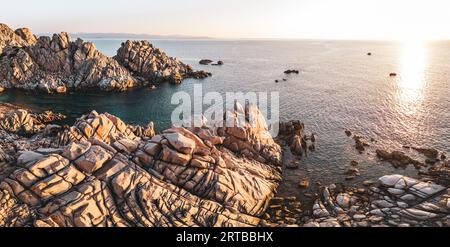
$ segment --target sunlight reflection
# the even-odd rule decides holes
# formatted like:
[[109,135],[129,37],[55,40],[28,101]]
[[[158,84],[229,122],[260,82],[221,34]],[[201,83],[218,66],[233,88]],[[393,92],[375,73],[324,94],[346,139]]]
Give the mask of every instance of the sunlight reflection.
[[416,112],[417,108],[420,104],[423,98],[423,91],[426,83],[425,78],[425,71],[427,60],[426,54],[426,50],[424,42],[416,41],[411,41],[404,44],[402,53],[401,62],[402,66],[401,77],[398,83],[399,90],[400,104],[407,109],[412,113]]

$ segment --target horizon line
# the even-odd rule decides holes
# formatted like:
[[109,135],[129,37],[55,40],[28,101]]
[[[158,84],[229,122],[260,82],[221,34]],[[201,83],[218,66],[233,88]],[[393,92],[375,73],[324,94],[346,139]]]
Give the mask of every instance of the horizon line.
[[[120,35],[127,36],[125,35],[136,36],[151,36],[162,37],[163,40],[166,36],[168,39],[173,39],[210,40],[253,40],[258,41],[269,40],[292,41],[299,41],[303,40],[308,41],[308,40],[313,41],[373,41],[396,42],[400,42],[415,41],[414,39],[410,39],[382,38],[347,38],[327,37],[329,38],[321,37],[223,37],[202,35],[172,34],[160,34],[138,33],[116,32],[66,32],[70,35],[108,35],[112,36],[112,37],[99,37],[95,38],[93,37],[87,39],[119,39],[122,37],[113,37],[114,35]],[[435,39],[415,39],[422,42],[435,42],[450,41],[450,38],[437,38]],[[57,32],[44,32],[36,34],[38,36],[53,34],[57,34]],[[146,39],[151,39],[149,38],[143,38]]]

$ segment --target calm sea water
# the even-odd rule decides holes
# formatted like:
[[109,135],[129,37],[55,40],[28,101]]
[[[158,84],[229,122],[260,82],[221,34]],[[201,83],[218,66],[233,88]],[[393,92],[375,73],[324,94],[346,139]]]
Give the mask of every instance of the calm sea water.
[[[280,95],[280,112],[282,120],[300,119],[307,125],[307,129],[318,134],[317,152],[304,159],[299,170],[285,172],[286,181],[280,189],[281,194],[300,193],[296,184],[305,177],[325,183],[342,182],[351,160],[358,160],[362,176],[349,183],[358,183],[370,178],[376,178],[387,173],[398,173],[416,176],[414,168],[396,169],[387,164],[377,161],[374,154],[375,148],[400,149],[404,145],[436,148],[450,154],[450,91],[447,87],[450,79],[450,42],[418,43],[328,41],[225,41],[211,40],[205,41],[157,40],[152,42],[172,56],[176,57],[198,69],[209,70],[214,76],[204,80],[186,80],[180,85],[163,84],[156,90],[139,89],[124,93],[95,93],[60,95],[35,95],[11,91],[0,95],[0,101],[21,104],[38,109],[49,109],[69,115],[71,120],[94,109],[100,112],[109,112],[120,117],[128,123],[141,124],[154,121],[159,129],[170,127],[170,115],[175,106],[170,104],[172,93],[179,91],[192,92],[194,83],[202,83],[204,91],[232,92],[239,91],[278,91]],[[378,142],[372,144],[367,153],[361,155],[356,152],[353,141],[344,134],[345,128],[368,139],[373,138]],[[101,51],[110,56],[115,54],[122,40],[92,40]],[[199,66],[198,61],[203,58],[225,61],[225,66]],[[290,68],[301,70],[300,74],[285,76],[282,71]],[[399,73],[397,77],[388,77],[391,72]],[[277,84],[274,80],[288,79]],[[373,56],[367,56],[367,52],[372,52]]]

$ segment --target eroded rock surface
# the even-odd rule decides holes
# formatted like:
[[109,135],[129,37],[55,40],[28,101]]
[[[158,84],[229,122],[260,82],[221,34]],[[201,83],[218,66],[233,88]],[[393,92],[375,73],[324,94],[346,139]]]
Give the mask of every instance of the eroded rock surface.
[[34,113],[28,110],[11,108],[11,109],[3,112],[2,110],[0,113],[0,128],[11,133],[30,134],[34,134],[46,127],[48,123],[65,119],[65,116],[61,114],[50,112],[52,111],[46,111],[42,113]]
[[379,185],[365,190],[358,189],[354,190],[339,190],[329,187],[324,187],[320,196],[312,208],[312,219],[307,222],[305,226],[310,227],[323,226],[327,227],[344,226],[349,227],[388,226],[395,227],[424,226],[450,226],[450,189],[432,182],[425,182],[400,175],[389,175],[379,178]]
[[97,50],[93,43],[81,40],[71,41],[68,33],[55,34],[51,37],[43,36],[37,38],[26,28],[13,31],[7,26],[1,23],[0,28],[0,88],[17,88],[27,90],[38,90],[50,93],[65,93],[69,90],[75,90],[98,89],[106,91],[124,91],[133,87],[144,86],[149,83],[157,83],[163,81],[169,81],[179,83],[183,79],[188,77],[201,78],[208,77],[209,73],[203,71],[197,72],[188,66],[175,59],[168,57],[164,52],[155,48],[147,41],[126,41],[119,50],[116,59],[105,56]]
[[15,31],[11,29],[11,28],[4,24],[0,23],[0,54],[2,53],[4,48],[8,46],[15,46],[20,47],[30,45],[36,42],[36,37],[30,33],[28,29],[24,28],[20,29],[18,29]]
[[198,72],[194,72],[190,66],[183,63],[177,59],[168,56],[161,50],[155,47],[147,41],[128,41],[123,43],[117,52],[117,54],[114,58],[121,64],[128,69],[135,75],[141,77],[144,82],[148,82],[157,83],[163,81],[168,81],[172,83],[181,83],[182,79],[191,77],[198,78],[204,78],[209,76],[212,74],[202,71]]
[[[257,226],[281,179],[280,158],[280,147],[270,137],[263,119],[258,119],[256,126],[245,122],[238,130],[232,127],[220,129],[204,127],[194,128],[173,128],[156,135],[151,130],[143,131],[133,126],[127,125],[115,116],[93,112],[80,118],[73,126],[62,131],[52,139],[54,147],[45,149],[41,148],[20,152],[18,157],[9,163],[15,168],[0,184],[0,189],[15,201],[11,205],[0,212],[0,224],[11,225],[8,219],[14,217],[12,207],[24,207],[31,212],[17,219],[24,219],[13,223],[17,225],[52,226]],[[237,152],[228,148],[230,141],[240,139],[239,147],[246,147],[245,152]],[[262,116],[256,108],[248,108],[246,112],[257,111],[255,116]],[[260,155],[258,150],[266,150],[265,155]],[[245,114],[243,111],[228,114]],[[139,136],[137,132],[150,134]]]

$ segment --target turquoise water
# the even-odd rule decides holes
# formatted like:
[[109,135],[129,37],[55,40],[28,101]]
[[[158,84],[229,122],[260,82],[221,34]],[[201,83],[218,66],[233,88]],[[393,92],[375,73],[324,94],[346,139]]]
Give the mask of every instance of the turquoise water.
[[[180,85],[162,84],[155,90],[139,89],[124,93],[92,93],[61,95],[40,95],[11,91],[0,95],[0,101],[22,104],[37,109],[50,109],[70,116],[69,122],[73,122],[75,118],[94,109],[100,112],[107,112],[117,115],[128,123],[141,124],[154,121],[159,129],[170,127],[170,115],[175,106],[170,104],[172,93],[179,91],[192,92],[194,83],[202,83],[204,91],[232,92],[237,91],[278,91],[280,95],[280,115],[283,120],[300,119],[307,125],[307,129],[318,134],[318,151],[303,161],[300,170],[285,172],[288,181],[281,191],[293,193],[299,180],[306,176],[324,183],[342,182],[345,170],[349,168],[351,159],[359,161],[362,176],[350,183],[357,183],[389,173],[400,173],[414,176],[417,172],[412,168],[397,170],[387,164],[378,162],[374,155],[375,148],[400,149],[402,145],[432,147],[450,153],[450,91],[447,87],[450,79],[450,42],[438,42],[427,44],[414,43],[327,41],[237,41],[215,40],[157,40],[152,42],[172,56],[176,57],[198,69],[203,69],[213,73],[213,77],[203,80],[186,80]],[[353,147],[354,142],[343,133],[347,128],[369,140],[373,137],[377,142],[372,144],[368,154],[359,155]],[[112,56],[119,47],[122,40],[92,40],[100,51]],[[198,61],[203,58],[225,61],[225,66],[199,66]],[[299,69],[301,74],[286,76],[282,73],[287,69]],[[389,77],[390,72],[396,72],[398,77]],[[288,81],[273,82],[284,78]],[[367,52],[372,52],[373,56],[367,56]]]

